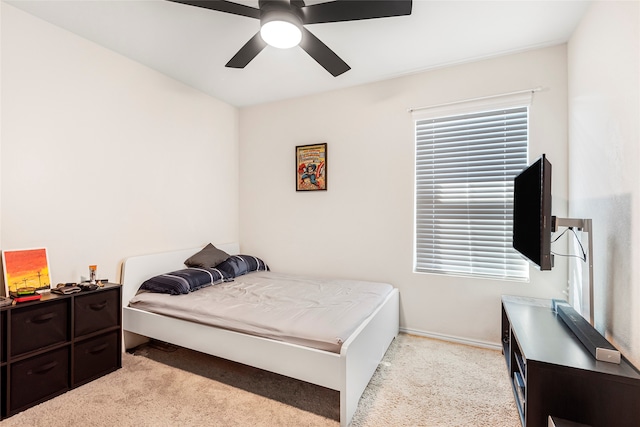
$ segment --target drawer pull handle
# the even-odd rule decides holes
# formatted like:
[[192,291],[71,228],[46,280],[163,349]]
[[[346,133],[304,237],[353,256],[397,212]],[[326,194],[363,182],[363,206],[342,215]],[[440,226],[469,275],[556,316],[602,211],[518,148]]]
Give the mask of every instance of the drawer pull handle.
[[28,373],[29,375],[34,374],[35,374],[39,375],[44,374],[49,371],[56,367],[59,363],[57,361],[53,361],[41,366],[37,369],[33,370],[29,370]]
[[47,313],[36,317],[32,318],[33,323],[37,323],[39,324],[44,323],[49,321],[55,317],[55,313]]
[[108,343],[105,343],[94,347],[89,350],[89,353],[93,354],[97,354],[102,352],[103,351],[108,347]]
[[89,305],[89,308],[95,311],[98,311],[104,309],[107,305],[107,301],[103,301],[103,302]]

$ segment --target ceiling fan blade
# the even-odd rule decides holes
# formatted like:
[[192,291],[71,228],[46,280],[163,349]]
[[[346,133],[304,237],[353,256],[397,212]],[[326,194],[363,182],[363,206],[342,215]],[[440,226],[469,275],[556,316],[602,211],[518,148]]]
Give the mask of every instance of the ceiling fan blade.
[[348,65],[321,41],[304,27],[302,33],[302,38],[300,45],[309,55],[335,77],[336,77],[351,69]]
[[263,40],[258,32],[243,46],[225,66],[231,68],[243,68],[250,62],[265,48],[267,44]]
[[188,5],[207,9],[229,13],[258,19],[260,18],[260,10],[256,8],[251,7],[229,1],[221,0],[167,0],[173,2]]
[[338,22],[379,18],[410,15],[412,10],[412,0],[337,0],[308,6],[302,8],[302,20],[304,24]]

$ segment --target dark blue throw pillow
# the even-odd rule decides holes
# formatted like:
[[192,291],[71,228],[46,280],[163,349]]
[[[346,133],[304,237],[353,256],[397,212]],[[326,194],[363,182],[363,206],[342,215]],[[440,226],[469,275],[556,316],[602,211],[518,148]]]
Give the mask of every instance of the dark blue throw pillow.
[[254,256],[246,255],[232,255],[226,260],[216,266],[216,268],[223,271],[232,277],[237,277],[253,271],[269,271],[270,269],[263,260]]
[[149,279],[142,284],[140,288],[146,290],[157,293],[165,293],[173,295],[186,294],[204,287],[221,283],[232,278],[224,271],[217,268],[189,268],[156,276]]

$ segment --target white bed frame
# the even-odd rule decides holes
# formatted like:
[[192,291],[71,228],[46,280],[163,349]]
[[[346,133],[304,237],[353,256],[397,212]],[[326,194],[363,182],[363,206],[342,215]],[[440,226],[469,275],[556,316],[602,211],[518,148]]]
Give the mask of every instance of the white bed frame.
[[[124,349],[132,348],[151,338],[269,371],[332,389],[340,391],[340,427],[348,426],[356,410],[360,398],[388,347],[399,332],[399,292],[395,288],[381,306],[376,309],[343,344],[339,354],[236,332],[160,315],[129,307],[128,302],[136,293],[141,283],[152,276],[184,268],[184,261],[202,248],[189,249],[127,258],[123,263],[121,282],[123,286],[123,321]],[[215,245],[229,254],[239,254],[239,244]]]

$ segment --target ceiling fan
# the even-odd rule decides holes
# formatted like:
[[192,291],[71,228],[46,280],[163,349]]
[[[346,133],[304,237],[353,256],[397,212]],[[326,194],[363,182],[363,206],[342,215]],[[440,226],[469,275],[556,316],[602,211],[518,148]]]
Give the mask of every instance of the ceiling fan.
[[[328,47],[303,26],[309,24],[339,22],[410,15],[412,8],[412,0],[337,0],[306,6],[303,0],[259,0],[259,8],[223,0],[168,0],[173,2],[218,11],[259,19],[261,26],[261,30],[247,42],[225,66],[232,68],[243,68],[252,60],[269,44],[276,47],[285,48],[300,45],[307,53],[330,73],[337,77],[351,68]],[[281,37],[287,34],[291,37],[282,42]]]

